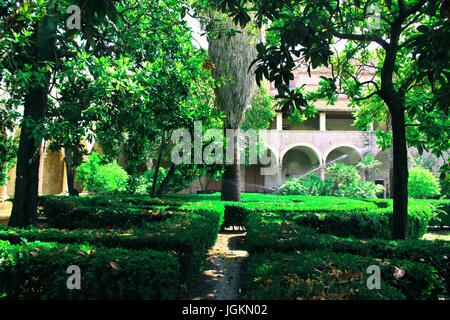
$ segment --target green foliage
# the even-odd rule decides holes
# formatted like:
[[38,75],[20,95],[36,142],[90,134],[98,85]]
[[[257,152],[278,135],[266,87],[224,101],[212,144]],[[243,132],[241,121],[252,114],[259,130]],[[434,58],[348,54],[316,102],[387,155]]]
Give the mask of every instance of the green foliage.
[[[164,299],[175,299],[179,292],[181,271],[179,263],[173,254],[151,250],[132,250],[116,248],[112,249],[87,245],[77,245],[35,242],[26,242],[14,245],[6,241],[0,241],[0,292],[5,293],[4,299],[19,300],[27,300],[56,299],[60,300],[149,299],[155,300]],[[81,290],[68,290],[66,285],[68,276],[66,272],[68,266],[75,264],[80,267],[81,275]]]
[[240,128],[243,130],[252,129],[267,129],[269,125],[270,121],[272,121],[275,115],[274,106],[274,99],[270,95],[267,88],[265,86],[261,86],[256,89],[254,94],[251,100],[251,107],[245,111],[244,120]]
[[440,194],[441,189],[438,178],[436,178],[432,172],[419,166],[411,168],[409,172],[408,183],[408,193],[410,197],[419,198],[427,198],[435,196]]
[[205,261],[208,250],[213,246],[224,218],[224,206],[217,202],[187,203],[183,204],[171,201],[138,197],[97,196],[93,197],[57,197],[48,196],[39,198],[42,214],[47,217],[51,229],[18,229],[6,228],[0,232],[0,238],[16,242],[23,237],[29,240],[54,241],[64,243],[88,243],[95,246],[116,247],[132,249],[140,249],[149,248],[160,251],[176,252],[183,272],[182,277],[183,281],[190,282],[194,280]]
[[[260,203],[250,202],[243,205],[246,211],[247,219],[263,219],[261,217],[275,219],[289,219],[296,224],[312,228],[324,233],[328,233],[343,236],[353,236],[359,238],[378,238],[389,239],[391,234],[391,224],[393,213],[392,207],[382,209],[378,209],[374,203],[355,200],[330,197],[317,197],[313,200],[306,196],[304,202],[276,202],[270,203],[258,202]],[[420,238],[427,230],[427,227],[430,220],[434,215],[433,208],[426,204],[411,204],[408,209],[408,222],[409,238],[414,239]]]
[[381,185],[377,185],[371,181],[358,181],[348,184],[344,184],[342,188],[337,188],[335,194],[337,196],[351,197],[366,198],[375,198],[379,195],[384,193],[385,187]]
[[436,158],[431,155],[427,156],[425,156],[421,155],[423,156],[418,156],[418,157],[413,159],[413,161],[416,167],[420,167],[419,166],[428,170],[432,171],[433,167],[437,165],[437,163]]
[[[288,178],[279,189],[277,193],[284,195],[322,196],[329,196],[331,195],[347,197],[374,198],[379,194],[384,193],[384,187],[380,185],[376,185],[371,181],[362,181],[356,180],[356,176],[351,177],[351,181],[347,181],[345,175],[341,171],[336,175],[342,175],[337,177],[337,179],[343,179],[343,183],[336,183],[334,179],[330,178],[326,178],[323,182],[317,174],[311,174],[297,178]],[[354,170],[351,170],[353,176]],[[333,177],[335,172],[331,171],[333,175]]]
[[[244,277],[247,289],[247,299],[284,299],[343,300],[393,300],[404,299],[421,300],[436,299],[441,283],[436,277],[435,271],[432,267],[404,260],[384,260],[384,264],[375,258],[341,253],[337,254],[326,250],[317,250],[313,251],[299,251],[287,253],[267,252],[259,254],[251,254],[248,263],[248,267]],[[368,277],[367,268],[371,265],[378,265],[381,270],[381,290],[368,290],[366,283]],[[394,273],[397,268],[405,270],[405,275],[399,279],[395,278]]]
[[85,162],[78,167],[76,178],[89,192],[105,193],[107,194],[125,191],[129,177],[125,170],[118,165],[116,161],[107,163],[104,158],[100,157],[97,152],[93,152],[89,157],[87,162]]
[[278,189],[278,193],[284,195],[322,196],[330,195],[334,184],[334,180],[330,178],[325,179],[323,182],[318,175],[314,174],[310,174],[297,178],[290,178],[285,181],[282,186]]
[[0,186],[5,185],[7,182],[9,177],[8,173],[14,166],[16,161],[16,155],[18,148],[18,138],[14,138],[13,136],[7,134],[6,130],[14,130],[14,121],[11,120],[6,110],[0,109],[0,174]]
[[[269,214],[249,214],[247,222],[247,231],[246,244],[251,256],[255,253],[261,253],[267,250],[274,252],[293,252],[297,250],[310,250],[314,252],[318,250],[329,250],[338,254],[347,253],[378,259],[376,265],[380,265],[379,261],[389,259],[406,259],[418,263],[414,268],[418,270],[423,269],[429,274],[422,277],[419,272],[410,278],[411,280],[406,283],[399,281],[398,286],[408,298],[423,298],[430,295],[430,299],[435,297],[445,289],[448,293],[449,287],[450,271],[448,260],[449,244],[445,241],[409,240],[394,241],[378,239],[367,239],[361,240],[353,238],[346,238],[324,233],[318,233],[316,230],[299,225],[292,219],[268,213]],[[431,281],[427,291],[421,291],[424,287],[419,288],[416,286],[428,286],[427,281]],[[427,265],[432,266],[437,272],[432,271]],[[366,261],[367,257],[359,260]],[[419,264],[426,263],[421,267]],[[413,282],[417,280],[420,284]]]

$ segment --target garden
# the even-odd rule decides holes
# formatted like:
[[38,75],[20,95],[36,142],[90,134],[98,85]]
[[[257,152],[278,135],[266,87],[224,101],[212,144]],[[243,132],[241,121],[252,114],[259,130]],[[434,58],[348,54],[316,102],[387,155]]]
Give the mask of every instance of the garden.
[[450,122],[447,111],[450,105],[450,0],[347,1],[285,0],[176,0],[3,0],[0,9],[0,300],[246,300],[416,300],[449,300],[450,263]]
[[[448,294],[450,242],[443,240],[420,240],[430,226],[440,226],[438,211],[443,217],[448,215],[450,200],[412,200],[409,206],[408,226],[411,234],[408,240],[391,240],[392,201],[385,199],[362,199],[339,197],[243,194],[241,203],[220,201],[220,194],[202,195],[174,195],[159,199],[133,195],[69,197],[63,196],[42,196],[39,200],[39,215],[45,218],[45,227],[12,228],[4,226],[0,230],[1,247],[0,290],[4,299],[180,299],[189,287],[196,286],[209,250],[214,244],[220,231],[230,226],[240,226],[246,229],[245,246],[249,256],[242,269],[242,299],[286,300],[307,299],[396,300],[400,299],[421,300],[433,300],[445,298]],[[67,267],[76,264],[81,270],[81,289],[67,290]],[[367,268],[372,265],[379,266],[381,273],[381,288],[369,290]]]

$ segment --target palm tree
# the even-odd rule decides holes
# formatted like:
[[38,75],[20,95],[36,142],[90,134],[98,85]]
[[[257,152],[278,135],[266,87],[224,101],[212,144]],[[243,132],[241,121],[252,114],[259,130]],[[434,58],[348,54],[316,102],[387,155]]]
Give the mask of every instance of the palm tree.
[[[208,37],[208,49],[212,66],[213,75],[216,80],[225,79],[225,83],[215,87],[216,104],[219,109],[224,112],[225,117],[224,122],[224,130],[229,129],[238,130],[242,123],[245,109],[249,104],[254,92],[256,85],[254,73],[249,68],[252,61],[256,59],[257,53],[255,44],[260,40],[261,35],[260,30],[248,28],[242,29],[226,16],[219,16],[214,11],[209,14],[212,21],[210,26],[210,30],[214,30],[214,34],[219,36],[213,36],[211,32]],[[222,200],[229,201],[240,201],[240,175],[238,146],[236,137],[234,137],[233,146],[233,153],[234,157],[232,165],[226,162],[222,179]],[[229,35],[231,30],[234,35]],[[237,34],[232,30],[238,30]]]
[[357,168],[363,170],[364,174],[364,180],[367,181],[371,180],[371,176],[373,172],[378,173],[379,173],[378,168],[378,167],[382,165],[382,162],[376,160],[371,156],[367,156],[355,165]]

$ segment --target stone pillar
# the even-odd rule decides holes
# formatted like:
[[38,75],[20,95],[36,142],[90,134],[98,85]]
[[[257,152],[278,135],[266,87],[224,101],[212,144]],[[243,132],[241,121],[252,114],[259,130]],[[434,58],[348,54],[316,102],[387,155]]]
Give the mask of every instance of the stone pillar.
[[45,141],[44,141],[41,143],[40,156],[39,170],[38,177],[39,181],[38,182],[38,194],[41,195],[42,195],[43,191],[43,187],[44,165],[45,154],[44,149]]
[[68,187],[67,172],[67,168],[65,160],[65,149],[61,147],[60,152],[62,153],[63,157],[62,156],[63,162],[63,174],[62,178],[63,180],[61,194],[68,194]]
[[282,112],[277,112],[276,115],[276,129],[277,131],[281,131],[283,130],[282,123]]
[[320,171],[320,177],[322,181],[325,181],[326,168],[323,166],[321,166]]
[[320,131],[326,131],[326,113],[324,112],[322,112],[319,114],[320,118]]

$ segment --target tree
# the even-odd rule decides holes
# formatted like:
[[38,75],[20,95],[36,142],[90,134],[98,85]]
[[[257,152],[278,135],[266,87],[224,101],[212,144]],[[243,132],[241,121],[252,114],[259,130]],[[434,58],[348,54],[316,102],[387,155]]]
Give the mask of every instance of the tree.
[[[255,81],[252,73],[248,70],[248,66],[256,57],[257,52],[254,44],[260,36],[260,30],[253,28],[240,28],[229,18],[225,16],[217,16],[215,12],[210,12],[211,21],[209,28],[210,32],[208,36],[208,49],[212,65],[212,72],[216,80],[223,78],[227,80],[225,83],[215,88],[216,106],[225,113],[224,128],[225,135],[228,128],[234,130],[239,129],[242,123],[245,109],[249,104],[254,92],[255,86]],[[226,159],[226,162],[222,179],[222,200],[227,201],[240,201],[240,180],[239,149],[237,140],[234,136],[227,144],[228,150],[232,150],[233,155],[233,159]]]
[[378,169],[377,168],[383,164],[379,161],[370,156],[365,156],[361,161],[356,164],[356,168],[363,170],[364,174],[364,181],[368,181],[373,179],[371,176],[372,172],[378,173]]
[[346,185],[353,184],[359,181],[359,176],[356,169],[352,166],[348,166],[342,163],[338,162],[339,163],[334,163],[330,166],[329,166],[327,170],[327,174],[334,180],[334,184],[330,196],[333,196],[338,187],[342,184]]
[[[42,131],[45,127],[45,115],[48,105],[49,92],[58,69],[58,59],[66,54],[64,43],[77,31],[70,31],[65,27],[66,19],[66,9],[65,4],[55,0],[49,1],[3,1],[0,8],[0,22],[2,26],[0,33],[2,40],[0,47],[0,78],[4,83],[4,87],[9,95],[7,105],[14,109],[23,106],[23,116],[20,124],[21,130],[17,157],[15,193],[9,226],[22,227],[36,222],[38,186],[38,176]],[[103,0],[99,3],[85,2],[82,18],[85,22],[82,27],[82,33],[90,39],[90,44],[94,43],[93,37],[94,27],[108,15],[111,21],[115,19],[115,9],[109,0]]]
[[[437,89],[428,93],[433,97],[426,106],[436,106],[437,114],[425,113],[434,116],[426,121],[426,117],[418,116],[420,130],[426,131],[428,122],[437,122],[448,104],[441,104],[448,80],[446,66],[442,67],[442,62],[420,66],[420,61],[413,58],[421,51],[424,58],[430,51],[425,50],[413,51],[431,43],[421,34],[439,32],[442,41],[449,42],[441,36],[448,33],[448,27],[440,1],[428,1],[424,0],[408,1],[401,0],[384,2],[355,0],[342,3],[334,0],[318,1],[309,0],[297,1],[284,0],[272,1],[253,1],[237,2],[230,0],[219,0],[218,7],[227,12],[243,25],[251,20],[250,12],[256,15],[259,25],[263,24],[267,18],[277,22],[271,29],[276,36],[276,40],[265,44],[259,44],[256,74],[256,79],[260,81],[264,77],[275,83],[279,93],[278,97],[284,100],[283,109],[286,113],[298,107],[305,113],[311,110],[308,100],[322,98],[333,104],[336,92],[346,93],[355,105],[360,105],[362,101],[378,95],[388,109],[391,117],[393,158],[392,188],[391,193],[394,200],[393,239],[403,239],[407,238],[407,205],[408,201],[407,182],[408,178],[406,132],[405,125],[409,119],[406,111],[411,112],[415,104],[410,102],[411,94],[418,84],[430,85],[429,78],[438,79],[436,83]],[[322,78],[321,88],[313,95],[304,96],[300,90],[290,90],[288,84],[293,78],[292,70],[298,66],[298,62],[307,64],[309,69],[329,65],[333,76]],[[344,50],[332,50],[337,41],[346,41]],[[433,146],[439,148],[444,147],[441,139],[432,141]],[[369,69],[373,77],[363,77]],[[442,91],[438,100],[437,88]],[[427,141],[420,141],[420,145],[427,144]]]

